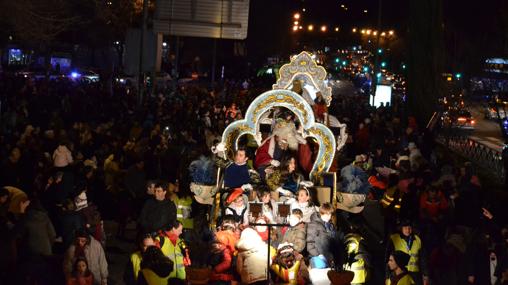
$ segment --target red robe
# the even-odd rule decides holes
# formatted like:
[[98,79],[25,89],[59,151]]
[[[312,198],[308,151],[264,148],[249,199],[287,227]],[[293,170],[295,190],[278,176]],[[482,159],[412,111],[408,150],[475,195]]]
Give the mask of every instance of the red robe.
[[[255,156],[254,165],[256,169],[263,166],[268,166],[273,158],[273,154],[275,149],[275,136],[270,136],[272,137],[267,138],[257,150]],[[312,157],[312,153],[308,143],[306,144],[299,144],[298,151],[298,163],[300,167],[305,173],[309,173],[312,169],[313,164]]]

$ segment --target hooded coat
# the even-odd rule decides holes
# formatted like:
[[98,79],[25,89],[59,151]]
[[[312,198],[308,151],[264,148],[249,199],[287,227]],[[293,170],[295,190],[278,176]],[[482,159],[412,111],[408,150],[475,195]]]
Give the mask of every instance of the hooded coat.
[[333,224],[329,223],[328,229],[324,222],[321,218],[319,213],[317,212],[311,216],[311,221],[307,227],[307,251],[311,257],[322,255],[326,257],[328,261],[329,260],[334,257],[331,255],[335,231]]
[[294,250],[300,253],[302,253],[306,246],[306,224],[302,222],[297,225],[293,227],[288,228],[283,237],[282,242],[283,243],[289,243],[293,244],[293,246]]
[[240,274],[242,283],[246,284],[250,284],[255,282],[267,280],[267,245],[261,238],[257,232],[251,228],[247,228],[242,233],[239,241],[236,246],[238,249],[238,255],[236,267],[239,274]]
[[[94,284],[101,284],[101,281],[107,281],[108,273],[108,265],[105,254],[101,244],[91,236],[88,236],[88,242],[85,246],[84,251],[85,256],[88,263],[89,270],[91,271],[94,277]],[[63,270],[66,275],[71,275],[73,265],[76,259],[75,253],[76,247],[73,243],[67,250],[64,257]]]
[[59,145],[56,149],[53,154],[53,162],[55,167],[65,167],[72,163],[73,162],[73,158],[70,150],[64,145]]

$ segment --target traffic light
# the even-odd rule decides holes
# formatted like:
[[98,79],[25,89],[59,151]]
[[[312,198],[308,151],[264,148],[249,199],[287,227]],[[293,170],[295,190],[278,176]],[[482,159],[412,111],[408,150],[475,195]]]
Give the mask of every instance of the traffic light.
[[384,62],[381,62],[381,67],[384,67],[382,68],[386,67],[387,63],[386,65],[386,62],[382,61]]
[[458,80],[459,79],[462,77],[462,74],[460,73],[456,73],[455,76]]
[[365,66],[364,68],[363,66],[363,71],[365,72],[369,72],[369,67]]
[[383,50],[380,48],[377,50],[378,54],[382,54]]
[[342,61],[342,65],[345,66],[347,65],[347,61]]
[[402,64],[402,69],[406,69],[406,64]]
[[339,63],[339,58],[335,58],[335,63]]

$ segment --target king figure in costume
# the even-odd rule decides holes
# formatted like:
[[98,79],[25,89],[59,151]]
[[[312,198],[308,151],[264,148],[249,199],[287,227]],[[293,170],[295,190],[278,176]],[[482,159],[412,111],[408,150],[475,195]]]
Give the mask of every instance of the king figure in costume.
[[254,164],[254,165],[263,180],[266,175],[265,169],[270,166],[278,167],[281,160],[288,151],[298,152],[298,162],[300,167],[304,172],[309,173],[312,168],[312,153],[306,141],[297,131],[295,125],[292,121],[288,120],[279,119],[275,125],[271,135],[262,142],[261,146],[257,149]]

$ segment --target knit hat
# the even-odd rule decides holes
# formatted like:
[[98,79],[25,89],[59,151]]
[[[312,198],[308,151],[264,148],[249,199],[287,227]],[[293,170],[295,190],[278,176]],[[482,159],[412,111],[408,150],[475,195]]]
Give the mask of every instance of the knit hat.
[[293,244],[291,243],[286,242],[279,244],[279,245],[277,249],[278,254],[282,254],[289,253],[294,251]]
[[402,251],[397,250],[393,252],[392,252],[391,256],[392,255],[397,265],[404,270],[406,270],[406,266],[408,265],[410,258],[410,256]]

